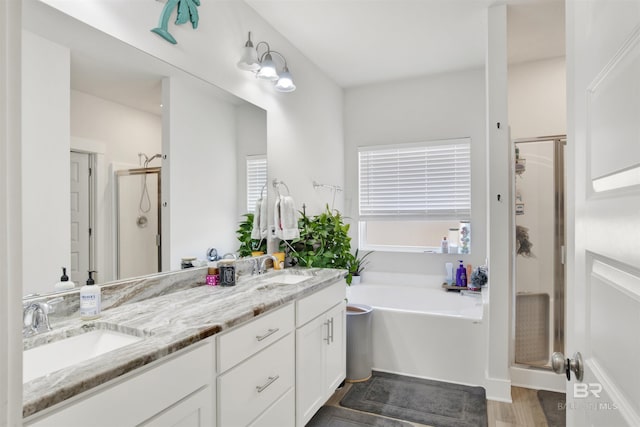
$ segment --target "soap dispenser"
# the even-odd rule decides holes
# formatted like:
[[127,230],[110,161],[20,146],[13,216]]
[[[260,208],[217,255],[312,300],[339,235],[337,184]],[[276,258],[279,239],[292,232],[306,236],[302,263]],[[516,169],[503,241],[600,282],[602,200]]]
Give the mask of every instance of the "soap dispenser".
[[460,264],[456,271],[456,286],[461,287],[467,287],[466,269],[464,265],[463,264],[463,260],[459,260]]
[[91,320],[100,317],[101,305],[101,291],[100,287],[96,285],[92,275],[96,271],[88,271],[89,276],[86,282],[86,285],[81,287],[80,292],[80,314],[82,320]]
[[59,282],[58,282],[54,285],[54,289],[57,291],[62,290],[68,290],[76,288],[74,282],[70,281],[68,276],[66,274],[66,268],[62,266],[62,275]]

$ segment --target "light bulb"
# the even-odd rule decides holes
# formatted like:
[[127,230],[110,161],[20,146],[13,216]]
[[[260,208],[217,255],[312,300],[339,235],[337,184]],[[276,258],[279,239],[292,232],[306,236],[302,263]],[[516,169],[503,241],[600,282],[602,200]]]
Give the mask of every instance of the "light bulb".
[[257,74],[257,77],[264,80],[273,81],[278,80],[279,77],[276,70],[276,66],[274,62],[270,53],[267,53],[263,61],[262,61],[260,69]]
[[280,75],[278,80],[275,86],[275,89],[280,92],[292,92],[296,90],[296,87],[294,83],[291,75],[286,65],[284,69]]
[[248,71],[256,71],[260,69],[260,65],[257,56],[257,52],[254,48],[253,44],[251,40],[251,34],[249,31],[248,39],[243,49],[243,53],[241,59],[237,64],[238,68]]

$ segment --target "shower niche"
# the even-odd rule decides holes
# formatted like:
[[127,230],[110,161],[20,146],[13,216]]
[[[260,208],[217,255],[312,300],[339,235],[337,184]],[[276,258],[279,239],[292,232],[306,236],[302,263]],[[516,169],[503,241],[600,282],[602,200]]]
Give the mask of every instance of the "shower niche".
[[132,169],[116,170],[116,214],[115,218],[116,226],[116,279],[141,276],[156,273],[162,271],[161,206],[161,167],[143,167]]

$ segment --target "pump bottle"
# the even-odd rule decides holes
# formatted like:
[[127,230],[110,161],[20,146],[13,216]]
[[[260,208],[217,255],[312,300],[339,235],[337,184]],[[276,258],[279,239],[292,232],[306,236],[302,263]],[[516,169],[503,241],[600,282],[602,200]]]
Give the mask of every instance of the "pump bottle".
[[461,287],[467,287],[466,269],[464,265],[462,260],[459,260],[460,264],[456,271],[456,286]]
[[88,271],[89,277],[86,282],[86,285],[81,287],[80,292],[80,314],[82,320],[92,320],[100,317],[101,307],[101,290],[99,286],[96,286],[92,275],[96,271]]
[[54,289],[57,291],[62,290],[68,290],[76,288],[74,282],[70,281],[69,278],[66,273],[66,268],[62,266],[62,271],[63,273],[61,277],[59,282],[58,282],[54,285]]

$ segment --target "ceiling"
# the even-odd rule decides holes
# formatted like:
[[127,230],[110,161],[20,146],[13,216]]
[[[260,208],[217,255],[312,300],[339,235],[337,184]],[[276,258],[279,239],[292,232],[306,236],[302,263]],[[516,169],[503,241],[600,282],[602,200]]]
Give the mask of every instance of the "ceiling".
[[[487,34],[487,8],[496,0],[245,0],[256,12],[286,38],[301,52],[343,88],[468,68],[484,66]],[[564,0],[511,0],[509,6],[509,58],[512,63],[564,55]],[[295,64],[291,64],[292,73],[295,73]]]
[[[341,87],[345,88],[475,67],[484,66],[487,31],[487,7],[495,0],[245,0],[250,6]],[[146,60],[140,61],[135,53],[123,60],[120,50],[117,59],[104,55],[111,49],[101,49],[98,55],[95,49],[74,48],[72,52],[72,87],[77,90],[155,114],[160,114],[160,92],[162,71],[151,74]],[[512,0],[508,10],[508,54],[510,62],[521,62],[564,55],[564,0]],[[295,63],[290,63],[292,71],[295,78]]]

